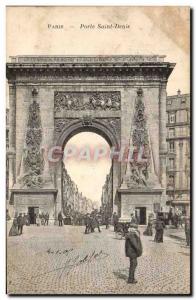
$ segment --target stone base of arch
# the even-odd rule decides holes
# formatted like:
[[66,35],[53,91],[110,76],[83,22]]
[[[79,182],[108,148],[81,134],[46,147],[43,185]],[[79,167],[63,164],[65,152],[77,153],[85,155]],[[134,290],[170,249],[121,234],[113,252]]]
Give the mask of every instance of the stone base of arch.
[[164,189],[159,188],[161,189],[140,189],[142,190],[137,189],[133,190],[134,189],[120,189],[118,190],[120,202],[121,204],[121,213],[120,222],[130,222],[132,212],[135,216],[135,212],[138,211],[143,210],[143,214],[145,214],[145,221],[140,225],[146,225],[148,221],[148,218],[149,214],[156,214],[156,209],[157,207],[160,212],[161,210],[162,196]]
[[29,210],[31,208],[35,208],[35,212],[38,210],[39,214],[48,212],[50,217],[49,221],[54,224],[56,217],[56,203],[57,189],[52,189],[46,188],[48,189],[12,189],[11,192],[11,202],[14,208],[14,210],[15,214],[24,213],[26,214]]

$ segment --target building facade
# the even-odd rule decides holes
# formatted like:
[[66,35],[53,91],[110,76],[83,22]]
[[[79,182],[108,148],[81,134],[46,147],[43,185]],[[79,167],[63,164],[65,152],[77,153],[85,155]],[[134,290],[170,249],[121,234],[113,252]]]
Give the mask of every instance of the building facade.
[[177,95],[167,97],[167,103],[166,107],[167,115],[167,144],[168,148],[167,167],[167,205],[174,211],[179,210],[183,212],[184,214],[189,215],[190,209],[190,94],[181,94],[180,90],[178,90]]
[[113,205],[112,188],[112,169],[111,167],[109,174],[106,175],[106,179],[104,184],[102,188],[101,203],[101,211],[106,215],[110,217],[112,216],[113,210]]
[[83,194],[79,191],[78,187],[74,181],[72,180],[65,167],[63,167],[63,171],[62,182],[63,180],[62,189],[62,210],[65,215],[70,215],[72,216],[76,214],[83,214],[90,213],[92,212],[94,208],[94,204],[92,200],[82,195]]

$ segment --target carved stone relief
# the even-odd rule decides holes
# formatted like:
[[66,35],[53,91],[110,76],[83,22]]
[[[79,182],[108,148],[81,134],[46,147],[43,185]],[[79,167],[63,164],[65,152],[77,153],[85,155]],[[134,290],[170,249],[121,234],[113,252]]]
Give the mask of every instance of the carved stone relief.
[[119,118],[103,118],[99,119],[99,122],[106,126],[108,128],[113,132],[114,132],[118,139],[119,140],[120,140],[120,136],[121,124],[121,119]]
[[26,145],[23,151],[23,156],[22,160],[23,168],[23,172],[22,177],[18,180],[24,187],[31,188],[42,187],[43,181],[42,174],[44,166],[44,161],[42,153],[40,149],[41,144],[42,140],[42,130],[39,104],[34,100],[32,104],[30,104],[29,109],[29,116],[27,126],[26,139],[25,141]]
[[88,110],[103,110],[105,111],[110,110],[115,111],[120,110],[121,106],[120,92],[116,91],[112,92],[60,92],[56,91],[54,94],[54,100],[55,112],[60,112],[64,110],[81,110],[79,111]]
[[88,115],[85,115],[81,118],[65,118],[67,119],[61,118],[55,119],[55,132],[56,136],[68,128],[68,126],[69,126],[78,121],[81,121],[81,126],[93,126],[94,121],[95,122],[98,122],[103,125],[115,134],[118,140],[120,139],[120,136],[121,122],[120,118],[92,118],[92,117]]
[[[132,131],[131,142],[134,148],[133,154],[133,158],[131,162],[128,162],[128,167],[126,179],[127,186],[130,188],[138,188],[147,187],[149,184],[149,177],[150,155],[150,151],[148,134],[146,121],[145,108],[143,101],[143,92],[141,88],[137,92],[137,96],[135,102],[135,109],[132,126]],[[142,150],[142,160],[139,160],[139,151]]]
[[57,133],[57,134],[62,132],[64,128],[65,128],[70,125],[77,120],[79,119],[70,118],[64,119],[60,118],[62,119],[55,119],[55,133]]

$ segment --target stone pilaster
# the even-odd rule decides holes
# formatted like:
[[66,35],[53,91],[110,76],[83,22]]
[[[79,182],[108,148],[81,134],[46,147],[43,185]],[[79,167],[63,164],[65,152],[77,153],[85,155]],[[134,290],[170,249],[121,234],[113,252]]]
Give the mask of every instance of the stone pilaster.
[[15,159],[16,151],[16,88],[15,84],[10,84],[9,87],[9,149],[8,153],[9,159],[9,189],[12,188],[16,181]]
[[159,101],[159,151],[160,163],[160,167],[159,176],[162,188],[164,188],[162,195],[162,201],[161,206],[164,206],[166,202],[166,163],[167,149],[167,145],[166,138],[167,134],[166,121],[167,123],[166,116],[166,96],[167,98],[166,89],[166,83],[165,83],[160,86]]

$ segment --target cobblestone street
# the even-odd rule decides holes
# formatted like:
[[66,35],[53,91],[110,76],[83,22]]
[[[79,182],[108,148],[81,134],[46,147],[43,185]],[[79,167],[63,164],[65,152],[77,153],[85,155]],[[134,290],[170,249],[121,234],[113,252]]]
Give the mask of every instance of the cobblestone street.
[[13,237],[8,237],[7,244],[7,290],[9,294],[168,294],[190,294],[190,250],[185,245],[185,241],[172,238],[167,235],[164,239],[164,243],[160,244],[154,243],[152,237],[142,236],[143,228],[140,228],[143,247],[143,255],[138,260],[138,266],[136,276],[138,283],[134,285],[127,284],[129,261],[125,256],[124,245],[124,240],[114,234],[112,225],[107,231],[104,226],[101,233],[96,232],[88,235],[84,235],[84,227],[76,227],[70,226],[56,227],[51,225],[47,227],[34,227],[36,226],[24,227],[24,235]]

